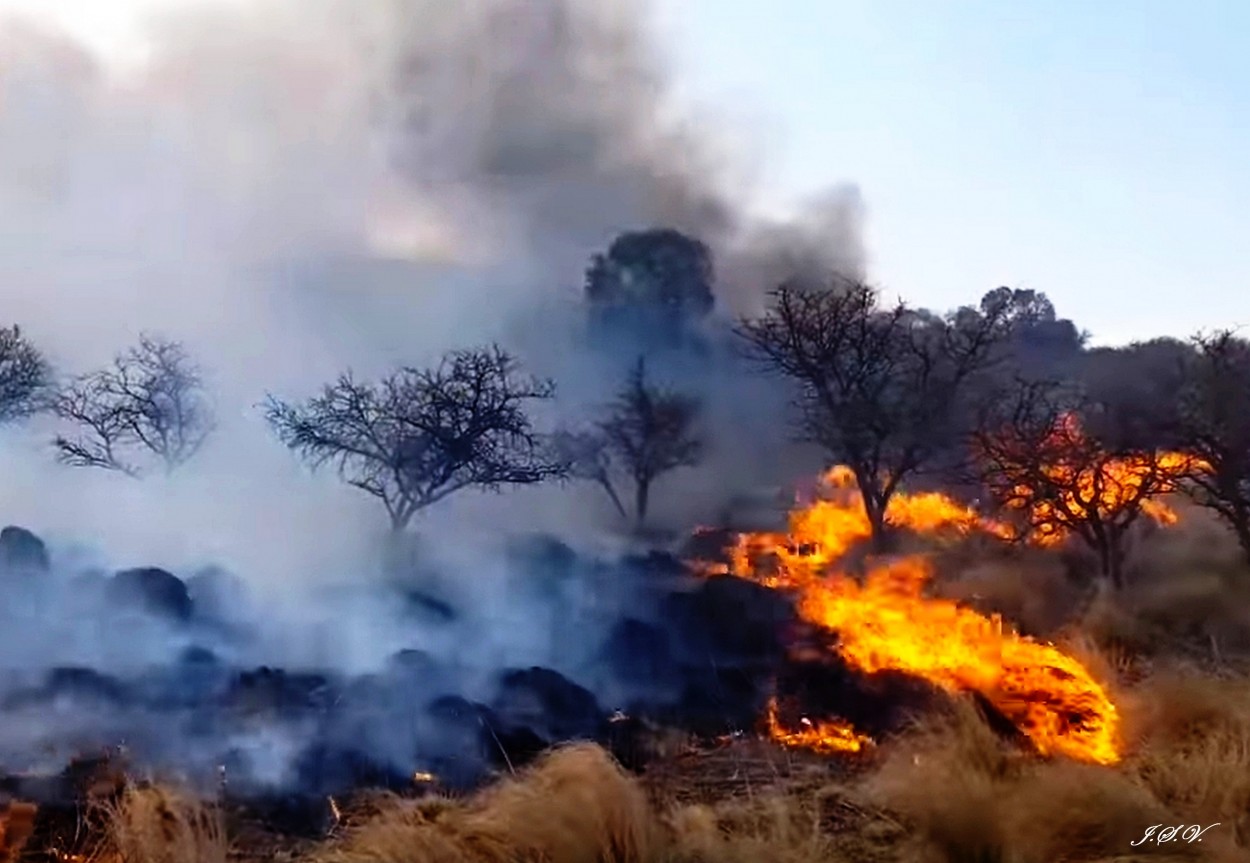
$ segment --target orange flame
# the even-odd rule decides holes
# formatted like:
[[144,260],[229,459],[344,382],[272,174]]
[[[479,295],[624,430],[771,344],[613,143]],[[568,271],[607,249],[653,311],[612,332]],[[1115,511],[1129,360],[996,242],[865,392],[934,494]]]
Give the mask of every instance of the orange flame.
[[[788,530],[784,533],[746,533],[737,535],[728,564],[695,564],[705,574],[741,574],[755,571],[754,562],[764,555],[775,557],[783,570],[790,571],[801,569],[808,572],[820,570],[839,560],[855,545],[872,537],[872,525],[862,503],[853,471],[845,465],[838,465],[827,471],[820,479],[821,497],[805,505],[798,501],[788,520]],[[884,516],[887,524],[926,534],[949,532],[960,536],[979,530],[1007,539],[1015,535],[1012,528],[981,516],[973,510],[938,492],[910,494],[899,492],[891,497]],[[775,587],[767,578],[755,577],[757,581]]]
[[[703,567],[704,571],[725,573],[798,593],[798,612],[804,620],[839,634],[837,649],[849,664],[866,673],[891,669],[918,676],[951,691],[978,691],[1025,734],[1042,754],[1057,753],[1090,762],[1109,764],[1119,760],[1117,710],[1104,690],[1078,661],[1049,644],[1040,643],[1005,628],[999,616],[988,617],[950,601],[922,595],[933,571],[925,557],[912,556],[873,568],[861,583],[836,569],[837,560],[857,541],[869,535],[868,520],[860,500],[841,493],[836,499],[820,500],[791,514],[788,534],[740,534],[727,565]],[[926,531],[954,528],[964,532],[977,527],[997,532],[1001,529],[941,494],[908,495],[898,492],[887,511],[888,521]],[[835,468],[825,479],[836,492],[849,491],[846,468]],[[771,557],[775,566],[765,567],[763,557]]]
[[[1088,515],[1097,514],[1101,521],[1112,521],[1132,507],[1138,507],[1144,515],[1162,525],[1175,525],[1180,517],[1159,495],[1177,492],[1182,480],[1196,471],[1210,469],[1204,461],[1192,455],[1171,451],[1119,457],[1104,452],[1088,438],[1075,414],[1066,414],[1039,449],[1052,457],[1038,468],[1050,490],[1033,488],[1026,482],[1015,482],[1007,505],[1023,512],[1034,531],[1030,539],[1034,544],[1046,547],[1061,544],[1070,533],[1069,523],[1083,521]],[[1030,456],[1022,461],[1028,465]]]
[[856,731],[849,723],[839,720],[829,720],[817,722],[803,719],[803,730],[791,731],[782,727],[778,718],[778,703],[774,697],[769,701],[765,717],[766,730],[769,737],[784,746],[807,749],[826,754],[858,752],[874,744],[871,738]]

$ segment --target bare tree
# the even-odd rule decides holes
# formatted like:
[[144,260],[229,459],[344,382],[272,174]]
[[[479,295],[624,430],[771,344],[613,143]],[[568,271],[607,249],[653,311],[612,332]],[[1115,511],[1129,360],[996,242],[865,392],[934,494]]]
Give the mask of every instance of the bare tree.
[[881,309],[876,290],[860,282],[839,277],[829,289],[811,290],[785,285],[773,293],[774,305],[761,319],[743,321],[738,328],[751,356],[767,371],[783,375],[795,384],[799,439],[820,445],[834,462],[846,464],[854,472],[878,552],[888,548],[888,527],[885,516],[890,500],[905,480],[935,466],[940,458],[955,453],[964,430],[970,382],[1000,359],[995,349],[1004,336],[1000,307],[982,313],[968,308],[946,318],[910,309],[902,303]]
[[[1165,519],[1169,512],[1156,498],[1178,490],[1191,469],[1192,458],[1179,452],[1160,450],[1114,431],[1124,423],[1109,416],[1106,409],[1075,389],[1049,382],[1020,380],[1012,392],[1004,392],[984,406],[972,440],[982,484],[1003,513],[1017,516],[1020,539],[1031,539],[1043,545],[1057,544],[1074,535],[1098,555],[1101,574],[1113,588],[1123,586],[1124,540],[1130,528],[1144,515]],[[1085,420],[1108,431],[1100,436],[1085,430]]]
[[345,481],[382,501],[395,532],[404,530],[417,512],[467,487],[496,490],[505,485],[531,484],[562,476],[568,468],[555,459],[533,428],[524,407],[528,401],[549,399],[555,391],[552,382],[519,375],[517,361],[497,346],[488,348],[451,351],[432,369],[401,368],[375,384],[359,383],[348,372],[303,405],[289,404],[270,396],[266,404],[266,418],[281,441],[314,468],[332,463]]
[[703,457],[706,444],[695,428],[701,411],[700,401],[688,395],[663,389],[648,383],[644,360],[640,357],[599,426],[609,454],[634,484],[634,516],[638,526],[643,525],[647,515],[652,485],[658,477],[678,468],[697,465]]
[[1176,414],[1180,442],[1196,457],[1185,491],[1197,503],[1212,510],[1232,528],[1246,557],[1250,561],[1250,342],[1229,330],[1195,336],[1196,355],[1184,364]]
[[51,369],[42,354],[26,337],[16,325],[5,328],[0,328],[0,423],[23,419],[37,412],[45,406],[43,397],[46,393]]
[[592,482],[604,490],[622,518],[628,518],[628,514],[612,480],[613,464],[608,441],[605,436],[597,431],[576,431],[562,428],[553,435],[552,444],[556,459],[567,466],[567,474],[570,479]]
[[205,391],[202,373],[181,343],[143,334],[138,344],[115,358],[111,366],[76,378],[60,389],[53,402],[53,411],[63,420],[78,427],[75,436],[60,435],[53,440],[60,462],[68,465],[115,470],[137,479],[146,473],[142,461],[155,459],[167,474],[189,461],[201,448],[215,427],[213,412]]

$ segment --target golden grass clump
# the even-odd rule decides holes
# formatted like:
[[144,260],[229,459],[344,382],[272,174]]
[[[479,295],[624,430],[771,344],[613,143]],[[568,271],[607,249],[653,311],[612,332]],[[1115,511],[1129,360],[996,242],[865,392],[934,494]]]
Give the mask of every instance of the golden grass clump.
[[822,823],[818,801],[792,794],[768,793],[754,799],[727,801],[715,806],[700,804],[680,807],[665,819],[671,832],[671,844],[665,859],[673,863],[755,863],[764,859],[777,863],[838,863],[849,860],[842,847]]
[[[1064,759],[1043,760],[1003,745],[969,704],[943,716],[928,720],[890,750],[878,771],[864,781],[863,792],[873,803],[894,812],[915,830],[907,849],[915,860],[1032,863],[1134,859],[1132,845],[1151,824],[1178,824],[1184,820],[1130,770],[1075,763]],[[1141,852],[1151,859],[1208,859],[1221,843],[1202,845],[1174,844]]]
[[641,788],[598,746],[579,744],[553,750],[525,773],[502,782],[465,801],[395,801],[392,807],[349,833],[341,843],[318,856],[323,863],[586,863],[647,863],[657,859],[662,847],[662,830]]
[[171,788],[153,785],[128,787],[118,799],[101,804],[98,813],[104,828],[103,844],[92,857],[93,863],[225,863],[230,849],[220,811],[191,796]]
[[1220,834],[1242,847],[1250,848],[1250,680],[1243,678],[1222,678],[1178,668],[1157,673],[1133,693],[1128,712],[1135,748],[1124,767],[1161,802],[1187,822],[1221,823]]

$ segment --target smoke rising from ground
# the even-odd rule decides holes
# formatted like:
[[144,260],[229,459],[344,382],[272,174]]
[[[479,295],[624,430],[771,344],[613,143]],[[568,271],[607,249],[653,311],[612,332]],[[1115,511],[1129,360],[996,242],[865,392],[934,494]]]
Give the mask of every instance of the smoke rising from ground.
[[[147,331],[182,341],[205,368],[220,418],[219,432],[195,463],[169,480],[144,481],[53,464],[46,419],[0,434],[0,520],[40,531],[64,554],[79,543],[107,567],[162,565],[182,574],[220,564],[289,604],[239,661],[374,667],[411,638],[366,632],[365,622],[391,626],[372,606],[327,623],[325,603],[297,601],[310,583],[359,581],[372,566],[380,517],[375,502],[326,475],[310,477],[270,436],[255,407],[268,391],[301,398],[345,368],[371,376],[399,363],[427,363],[446,349],[497,338],[586,403],[606,401],[617,379],[598,378],[576,353],[577,298],[586,259],[622,231],[666,224],[702,237],[718,255],[720,313],[754,312],[772,283],[797,267],[860,268],[860,202],[853,189],[830,192],[798,225],[763,223],[745,209],[744,171],[715,128],[693,125],[671,97],[669,74],[643,4],[593,0],[376,0],[271,0],[249,4],[208,3],[155,20],[151,54],[143,68],[121,70],[40,21],[11,19],[0,24],[0,291],[5,323],[19,323],[65,375],[90,370]],[[460,518],[473,507],[456,500],[425,525],[461,551],[464,586],[485,620],[510,608],[537,622],[551,612],[490,599],[507,572],[483,549],[482,532]],[[132,640],[115,656],[117,633],[105,627],[75,656],[52,655],[77,642],[36,639],[14,661],[42,667],[88,660],[111,669],[165,659],[176,645],[159,633]],[[524,505],[493,500],[494,511],[528,511],[523,527],[577,526],[585,520],[561,490],[528,490]],[[527,633],[504,644],[483,635],[481,666],[522,661]],[[309,652],[328,636],[343,649],[330,658]],[[718,474],[707,487],[719,493],[733,478]],[[27,653],[41,643],[50,651],[40,663]],[[532,633],[512,624],[493,632]]]

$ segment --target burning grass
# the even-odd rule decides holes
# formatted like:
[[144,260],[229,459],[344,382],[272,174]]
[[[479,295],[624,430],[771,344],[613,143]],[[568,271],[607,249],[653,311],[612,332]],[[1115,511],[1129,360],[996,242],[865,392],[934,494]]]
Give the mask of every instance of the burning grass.
[[[847,552],[870,533],[869,519],[847,468],[834,468],[825,476],[825,496],[793,511],[787,534],[742,534],[734,541],[727,565],[703,565],[705,571],[716,571],[794,593],[801,618],[837,636],[836,652],[854,668],[868,674],[889,670],[918,677],[953,692],[977,691],[1024,733],[1043,754],[1055,752],[1093,763],[1110,764],[1120,759],[1117,709],[1102,685],[1077,660],[1051,644],[1020,635],[1000,618],[926,593],[935,571],[929,556],[914,554],[871,564],[860,578],[847,571]],[[898,492],[885,513],[889,522],[927,535],[947,530],[963,536],[974,530],[1000,534],[1004,529],[936,492],[913,495]],[[778,738],[793,743],[796,735],[834,749],[850,733],[839,723],[828,736],[777,728]]]

